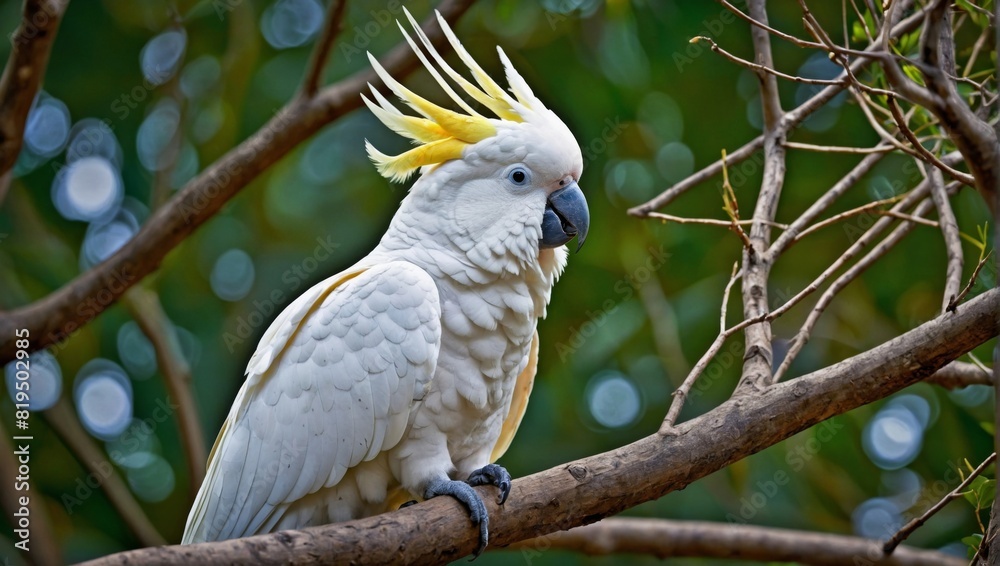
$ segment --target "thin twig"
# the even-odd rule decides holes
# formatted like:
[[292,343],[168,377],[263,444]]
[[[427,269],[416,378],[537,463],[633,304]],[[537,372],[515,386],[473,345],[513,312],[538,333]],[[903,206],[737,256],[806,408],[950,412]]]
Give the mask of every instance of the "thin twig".
[[720,332],[708,350],[690,371],[682,383],[673,394],[674,398],[663,421],[659,430],[660,435],[669,435],[675,432],[674,425],[690,390],[698,378],[704,371],[711,360],[721,347],[727,338],[738,330],[727,330],[726,325],[727,306],[729,301],[731,290],[736,281],[740,278],[739,263],[735,261],[731,276],[724,290],[720,311]]
[[817,223],[801,231],[795,238],[796,241],[811,233],[834,224],[851,217],[866,213],[892,215],[893,211],[889,210],[876,210],[887,204],[893,204],[906,197],[906,193],[903,194],[873,202],[861,206],[835,215]]
[[346,11],[346,0],[332,0],[332,4],[328,7],[324,24],[321,34],[315,43],[301,88],[302,95],[307,98],[313,98],[319,89],[332,46],[341,31],[343,18]]
[[[722,160],[718,160],[678,182],[647,202],[629,209],[627,214],[645,219],[650,212],[668,205],[685,192],[720,173],[722,169]],[[784,114],[782,121],[785,130],[790,132],[816,111],[844,90],[843,85],[832,85],[826,87],[802,104]],[[757,153],[764,146],[764,136],[760,135],[729,154],[728,159],[730,165],[734,165]],[[922,23],[923,11],[914,14],[893,26],[891,34],[894,38],[914,30]],[[855,73],[871,62],[867,60],[860,59],[850,63],[849,68]],[[880,47],[873,43],[865,52],[873,54]]]
[[[800,233],[805,230],[808,225],[850,188],[852,187],[877,164],[884,158],[885,153],[875,152],[864,158],[853,168],[839,180],[794,221],[789,225],[788,229],[775,240],[766,252],[767,261],[774,262],[786,249],[800,238]],[[874,148],[884,148],[889,146],[881,144]]]
[[821,49],[825,48],[822,44],[811,42],[786,33],[776,29],[749,16],[743,12],[726,0],[718,0],[720,3],[738,17],[746,21],[752,25],[762,29],[778,37],[786,40],[797,46],[805,48]]
[[[822,294],[792,342],[786,355],[775,374],[775,381],[780,380],[810,338],[811,332],[819,318],[838,293],[893,247],[915,227],[915,223],[905,220],[900,225],[855,264],[833,282],[827,290]],[[890,218],[881,218],[831,266],[807,288],[815,290],[824,279],[854,256],[891,222]],[[907,208],[912,200],[925,198],[929,191],[929,182],[925,181],[915,189],[893,209],[898,211]],[[932,206],[930,199],[924,199],[913,212],[913,216],[919,216],[926,213]],[[948,185],[948,191],[956,190],[957,182]]]
[[730,230],[738,235],[747,253],[752,255],[756,252],[749,238],[743,229],[739,211],[738,201],[728,176],[728,168],[726,165],[726,153],[723,149],[721,158],[723,162],[723,176],[722,193],[724,205],[723,208],[730,218]]
[[762,72],[790,81],[803,84],[824,85],[822,86],[834,85],[845,86],[845,78],[837,79],[815,79],[786,74],[770,67],[752,62],[736,56],[720,47],[710,38],[706,36],[695,36],[688,42],[693,43],[698,43],[704,41],[708,42],[711,50],[721,55],[726,59],[736,64],[755,71]]
[[[724,220],[704,218],[689,218],[655,212],[651,212],[647,214],[649,218],[659,219],[665,222],[671,222],[679,224],[695,224],[708,225],[732,228],[734,222],[731,220]],[[753,224],[756,221],[749,219],[737,220],[736,225],[745,226]],[[770,222],[770,226],[782,229],[787,229],[788,225],[776,222]]]
[[901,110],[895,100],[895,96],[888,96],[887,101],[888,107],[900,131],[918,153],[925,158],[928,162],[955,179],[971,187],[976,187],[976,179],[971,175],[957,170],[942,162],[939,158],[929,151],[922,145],[913,132],[908,126]]
[[893,147],[883,145],[867,148],[859,147],[837,146],[817,145],[813,144],[785,141],[784,146],[790,149],[797,149],[825,153],[840,153],[859,154],[888,153],[894,151]]
[[973,271],[968,282],[965,286],[949,303],[946,308],[946,312],[955,312],[958,306],[964,299],[975,285],[978,276],[981,270],[988,261],[992,254],[992,250],[990,253],[984,255],[979,261]]
[[967,489],[974,479],[980,475],[996,458],[995,452],[988,457],[975,469],[969,475],[963,482],[920,516],[910,521],[896,532],[883,546],[883,552],[888,555],[892,553],[896,547],[935,514],[951,501],[963,496],[963,492]]

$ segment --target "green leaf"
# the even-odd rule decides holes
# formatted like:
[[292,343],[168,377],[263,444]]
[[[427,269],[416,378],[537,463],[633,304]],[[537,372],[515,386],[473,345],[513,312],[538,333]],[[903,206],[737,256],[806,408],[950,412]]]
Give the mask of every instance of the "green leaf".
[[915,66],[904,63],[902,67],[905,74],[912,80],[920,86],[924,86],[924,80],[922,75],[918,69]]
[[907,34],[898,39],[895,45],[897,51],[900,55],[907,56],[913,55],[917,49],[919,44],[920,30]]
[[983,539],[983,535],[978,533],[963,538],[960,540],[968,546],[968,552],[967,556],[970,560],[974,556],[980,545]]

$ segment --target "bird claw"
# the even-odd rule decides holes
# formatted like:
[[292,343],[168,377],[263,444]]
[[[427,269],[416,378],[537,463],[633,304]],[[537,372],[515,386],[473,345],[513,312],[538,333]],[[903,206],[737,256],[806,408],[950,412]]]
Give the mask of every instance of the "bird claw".
[[447,495],[452,496],[468,508],[471,521],[474,525],[478,525],[480,531],[479,544],[473,555],[475,559],[484,551],[488,543],[488,526],[489,520],[486,508],[480,497],[469,483],[455,480],[439,479],[431,482],[425,490],[425,498],[429,499],[440,495]]
[[472,486],[487,485],[492,485],[498,487],[500,491],[498,499],[498,504],[503,505],[509,496],[512,478],[506,469],[496,464],[489,464],[471,473],[466,483]]

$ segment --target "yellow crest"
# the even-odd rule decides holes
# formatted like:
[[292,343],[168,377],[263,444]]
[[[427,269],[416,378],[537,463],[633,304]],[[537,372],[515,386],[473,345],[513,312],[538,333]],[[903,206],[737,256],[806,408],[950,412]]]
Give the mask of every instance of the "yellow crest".
[[506,71],[508,81],[516,100],[504,91],[476,62],[462,45],[441,15],[437,13],[439,24],[456,53],[472,74],[478,86],[466,79],[451,67],[437,51],[409,12],[404,6],[405,14],[421,43],[436,63],[436,67],[401,25],[397,23],[406,40],[424,66],[445,92],[465,113],[445,109],[419,96],[392,78],[369,52],[368,56],[376,73],[392,92],[421,116],[405,115],[369,84],[375,103],[362,93],[365,104],[381,122],[397,133],[410,139],[418,146],[399,155],[391,156],[381,153],[366,140],[367,152],[381,174],[394,181],[402,181],[419,168],[461,158],[464,147],[496,135],[495,120],[482,116],[452,88],[439,71],[438,67],[471,98],[493,112],[499,119],[517,122],[525,121],[529,113],[542,106],[521,76],[516,72],[501,48],[497,48]]

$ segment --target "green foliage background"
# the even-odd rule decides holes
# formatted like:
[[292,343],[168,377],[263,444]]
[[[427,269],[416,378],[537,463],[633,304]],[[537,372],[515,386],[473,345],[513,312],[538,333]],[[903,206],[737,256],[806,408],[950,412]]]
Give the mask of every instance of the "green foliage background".
[[[473,7],[456,28],[465,45],[494,76],[500,76],[494,45],[502,45],[538,96],[567,121],[589,157],[581,183],[592,207],[592,230],[586,247],[574,256],[554,293],[548,318],[540,323],[541,359],[534,393],[518,437],[502,462],[517,477],[622,445],[656,431],[674,390],[717,333],[722,289],[741,250],[736,236],[722,228],[639,221],[624,212],[759,134],[747,117],[757,114],[754,76],[687,40],[705,34],[736,54],[752,59],[748,26],[727,16],[717,3],[676,1],[486,0]],[[241,382],[243,369],[267,323],[244,327],[259,311],[269,319],[309,285],[353,263],[374,246],[407,188],[382,179],[364,157],[363,137],[386,152],[405,146],[365,111],[358,111],[327,127],[266,172],[174,252],[144,285],[158,292],[168,317],[193,337],[187,349],[205,438],[210,445]],[[200,170],[251,134],[295,93],[312,45],[277,51],[264,42],[258,26],[267,0],[79,1],[71,3],[54,48],[43,89],[66,103],[74,121],[88,116],[108,121],[123,148],[125,194],[149,206],[154,178],[136,159],[138,126],[167,89],[143,87],[138,54],[148,39],[170,27],[175,9],[188,36],[187,62],[207,54],[221,61],[222,77],[203,98],[186,103],[183,128],[193,129],[207,107],[222,113],[221,128],[196,148]],[[752,524],[851,534],[853,510],[871,497],[892,495],[893,474],[879,469],[862,450],[862,430],[879,406],[871,406],[835,418],[832,437],[812,429],[666,497],[631,510],[628,515],[721,521],[741,516]],[[937,315],[944,282],[944,252],[940,232],[919,226],[902,245],[847,289],[828,311],[790,374],[799,375],[875,346]],[[0,215],[0,308],[11,309],[42,297],[77,276],[85,223],[64,220],[53,206],[50,188],[62,155],[17,178]],[[68,511],[65,502],[88,472],[37,415],[33,420],[32,489],[43,496],[65,560],[74,561],[134,547],[138,544],[99,489]],[[923,479],[924,506],[951,464],[967,458],[975,465],[991,452],[992,436],[979,422],[991,420],[989,395],[973,407],[954,403],[954,394],[922,384],[909,392],[925,398],[934,415],[918,457],[907,467]],[[811,235],[782,258],[771,277],[772,295],[789,296],[803,287],[845,250],[872,218],[862,216]],[[387,6],[380,2],[350,2],[344,30],[329,61],[328,83],[368,66],[363,50],[384,54],[402,39],[394,25],[367,27]],[[790,222],[857,161],[858,157],[791,151],[778,222]],[[192,497],[176,425],[171,419],[152,430],[177,479],[170,497],[143,508],[166,539],[178,542]],[[117,304],[71,338],[57,354],[69,400],[76,370],[96,356],[118,361],[117,332],[131,317]],[[641,393],[641,413],[625,427],[601,427],[588,409],[587,387],[595,375],[623,374]],[[739,374],[742,343],[734,338],[682,412],[682,420],[705,412],[728,398]],[[220,253],[238,247],[252,255],[256,275],[250,294],[235,303],[222,300],[210,289],[209,274]],[[925,547],[943,547],[979,530],[971,506],[955,502],[910,540]],[[877,140],[852,102],[831,117],[833,127],[822,134],[801,128],[794,141],[869,146]],[[878,185],[913,186],[902,159],[889,158],[836,205],[838,212],[872,201]],[[684,216],[724,218],[717,178],[679,198],[666,212]],[[135,418],[148,418],[167,394],[160,376],[133,381]],[[988,217],[980,197],[966,189],[953,200],[962,230],[972,234]],[[732,172],[741,210],[749,217],[759,185],[759,166],[751,162]],[[797,3],[781,0],[770,5],[771,25],[804,36]],[[612,562],[541,549],[519,555],[530,564]],[[776,66],[793,73],[812,53],[775,40]],[[816,299],[807,300],[775,324],[775,336],[790,340]],[[0,0],[0,31],[11,33],[19,20],[20,1]],[[838,38],[840,2],[811,3]],[[425,72],[404,81],[413,89],[436,100],[438,90]],[[0,520],[0,555],[19,562],[5,517]],[[338,244],[330,258],[312,263],[318,238]],[[13,405],[5,395],[0,405],[4,427],[13,423]],[[418,19],[429,13],[430,1],[406,2]],[[782,84],[785,109],[795,104],[796,85]],[[505,563],[517,555],[489,554],[478,563]],[[986,269],[974,292],[994,284],[993,270]],[[772,492],[767,483],[786,473],[788,482]],[[734,295],[728,320],[736,322],[741,306]],[[760,492],[766,504],[741,511]],[[967,245],[966,278],[977,252]],[[274,312],[260,305],[280,295]]]

